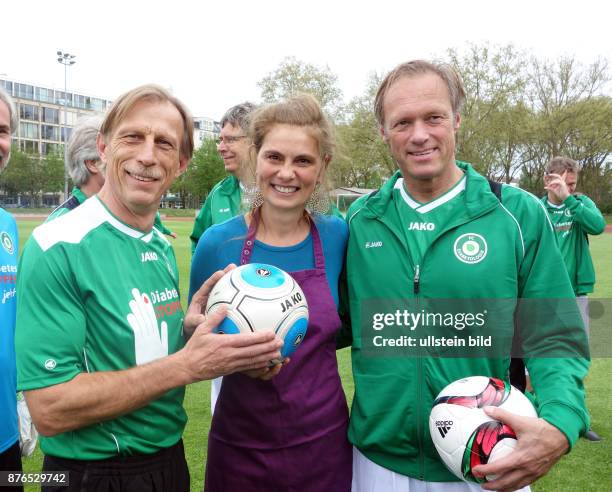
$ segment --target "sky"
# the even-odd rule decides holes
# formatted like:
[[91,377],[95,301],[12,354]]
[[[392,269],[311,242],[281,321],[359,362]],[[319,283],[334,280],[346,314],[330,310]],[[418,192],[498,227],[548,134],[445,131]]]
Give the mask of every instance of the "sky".
[[301,61],[330,69],[336,75],[345,101],[364,92],[369,75],[374,71],[384,73],[400,63],[412,59],[441,57],[449,47],[465,51],[469,43],[499,45],[511,43],[530,54],[551,59],[570,55],[586,65],[603,56],[612,64],[612,4],[603,0],[499,0],[432,0],[415,2],[411,0],[306,0],[218,0],[214,2],[191,0],[116,0],[12,1],[3,3],[0,54],[0,76],[23,82],[64,89],[64,67],[57,62],[56,50],[63,50],[75,55],[76,64],[68,69],[68,90],[111,99],[140,84],[154,82],[169,88],[189,106],[194,115],[219,119],[227,108],[245,100],[260,101],[260,91],[257,82],[276,69],[285,57],[292,56]]

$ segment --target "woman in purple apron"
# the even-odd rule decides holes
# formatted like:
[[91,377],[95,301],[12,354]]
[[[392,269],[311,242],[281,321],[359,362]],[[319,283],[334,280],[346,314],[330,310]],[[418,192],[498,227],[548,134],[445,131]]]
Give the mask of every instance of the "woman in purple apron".
[[336,353],[336,336],[341,324],[337,312],[338,293],[337,289],[347,238],[347,227],[341,219],[307,212],[317,195],[334,148],[331,127],[315,100],[309,96],[299,96],[284,102],[262,107],[253,114],[249,134],[257,157],[256,176],[260,194],[251,213],[212,227],[202,236],[193,259],[191,277],[191,293],[211,274],[230,263],[260,262],[273,264],[289,272],[303,290],[309,305],[309,322],[306,337],[286,365],[258,378],[243,374],[224,376],[214,413],[209,436],[205,489],[210,492],[229,491],[349,491],[351,486],[352,449],[347,439],[348,411],[337,368]]

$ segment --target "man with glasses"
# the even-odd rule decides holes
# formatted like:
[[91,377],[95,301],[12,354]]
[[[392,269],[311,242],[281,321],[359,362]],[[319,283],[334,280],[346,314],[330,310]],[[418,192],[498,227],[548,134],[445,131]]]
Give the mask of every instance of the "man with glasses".
[[217,145],[217,149],[224,162],[225,171],[230,174],[213,187],[203,204],[195,221],[193,230],[190,238],[192,242],[192,255],[194,252],[198,242],[204,231],[212,225],[223,222],[237,215],[240,211],[241,198],[240,179],[240,171],[248,156],[249,142],[246,136],[249,122],[249,116],[256,106],[248,101],[231,107],[224,115],[221,120],[221,130]]

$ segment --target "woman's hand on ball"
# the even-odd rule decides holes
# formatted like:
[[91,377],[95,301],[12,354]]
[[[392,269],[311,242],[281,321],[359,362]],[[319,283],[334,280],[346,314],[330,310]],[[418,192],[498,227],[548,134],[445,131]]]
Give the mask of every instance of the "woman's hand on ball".
[[273,365],[264,368],[245,371],[242,373],[254,379],[259,379],[267,381],[278,375],[282,368],[290,362],[290,358],[285,358],[281,363],[277,363]]

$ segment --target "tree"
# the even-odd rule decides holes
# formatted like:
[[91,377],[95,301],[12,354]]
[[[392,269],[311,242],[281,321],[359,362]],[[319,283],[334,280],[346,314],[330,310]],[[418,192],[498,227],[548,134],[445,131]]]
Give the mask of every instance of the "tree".
[[387,146],[383,141],[374,114],[373,108],[375,95],[382,77],[373,72],[370,77],[364,94],[351,100],[344,108],[344,116],[345,122],[337,125],[338,147],[338,157],[335,161],[331,170],[332,178],[337,184],[348,187],[371,188],[376,188],[397,169],[396,163],[390,154]]
[[189,194],[191,197],[192,205],[196,207],[200,205],[203,200],[208,194],[214,185],[226,176],[223,161],[217,150],[215,140],[211,139],[205,139],[201,146],[195,151],[186,172],[172,185],[171,191],[180,195],[184,198]]
[[332,73],[329,67],[320,68],[314,65],[302,62],[293,57],[286,57],[275,71],[271,72],[257,83],[261,90],[261,97],[265,103],[275,102],[297,93],[308,93],[313,95],[319,102],[324,110],[332,117],[338,116],[342,103],[342,92],[337,86],[338,80],[336,75]]
[[610,171],[606,171],[606,163],[612,154],[612,99],[605,95],[606,84],[611,80],[607,62],[601,58],[584,67],[573,58],[563,57],[554,61],[531,59],[529,83],[526,91],[535,115],[533,129],[526,145],[527,163],[524,167],[521,185],[537,194],[543,193],[543,172],[550,158],[559,155],[566,155],[578,161],[583,167],[580,189],[591,196],[602,205],[609,206],[611,188]]
[[42,193],[49,192],[53,193],[58,192],[63,188],[64,172],[63,158],[55,154],[51,154],[43,158],[22,152],[13,146],[11,153],[11,160],[5,171],[0,176],[0,186],[8,196],[25,195],[31,206],[40,207],[42,203]]
[[49,154],[42,160],[40,169],[41,191],[46,192],[56,192],[63,189],[64,185],[64,161],[63,156],[56,154]]
[[462,120],[458,137],[458,158],[473,163],[476,168],[486,176],[510,182],[523,164],[523,159],[520,151],[525,137],[524,129],[530,114],[523,100],[526,81],[525,74],[525,56],[511,44],[499,47],[491,47],[487,44],[480,46],[471,44],[463,56],[455,49],[448,49],[447,60],[461,75],[466,91],[466,102],[461,112]]

